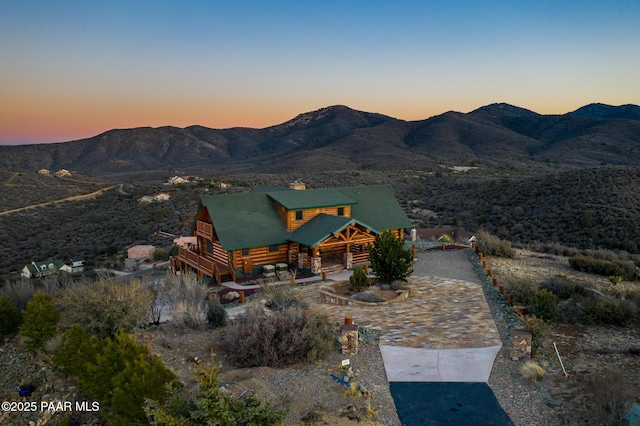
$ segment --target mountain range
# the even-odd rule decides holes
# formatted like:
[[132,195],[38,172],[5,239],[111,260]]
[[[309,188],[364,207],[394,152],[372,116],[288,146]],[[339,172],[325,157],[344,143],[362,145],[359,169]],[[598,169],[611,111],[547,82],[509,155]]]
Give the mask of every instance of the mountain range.
[[112,174],[164,170],[193,170],[206,168],[219,173],[253,172],[289,172],[309,170],[390,169],[421,168],[429,164],[452,163],[512,164],[532,161],[590,166],[603,164],[640,165],[640,105],[611,106],[602,104],[591,104],[562,115],[542,115],[526,109],[498,102],[466,113],[452,111],[423,120],[406,121],[379,114],[354,110],[345,106],[334,106],[300,114],[288,122],[261,129],[245,128],[211,129],[204,126],[115,129],[90,138],[62,143],[15,146],[0,146],[0,168],[12,170],[66,169],[93,176],[107,176]]

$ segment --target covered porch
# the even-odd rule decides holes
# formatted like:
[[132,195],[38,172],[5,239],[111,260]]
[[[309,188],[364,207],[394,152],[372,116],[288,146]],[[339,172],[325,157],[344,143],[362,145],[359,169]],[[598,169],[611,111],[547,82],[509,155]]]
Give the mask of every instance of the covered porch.
[[291,238],[296,244],[291,249],[296,252],[295,256],[299,269],[310,269],[312,273],[319,274],[323,272],[332,273],[351,268],[355,265],[368,262],[369,256],[369,245],[374,243],[377,232],[366,225],[352,218],[324,215],[318,215],[317,217],[294,232]]

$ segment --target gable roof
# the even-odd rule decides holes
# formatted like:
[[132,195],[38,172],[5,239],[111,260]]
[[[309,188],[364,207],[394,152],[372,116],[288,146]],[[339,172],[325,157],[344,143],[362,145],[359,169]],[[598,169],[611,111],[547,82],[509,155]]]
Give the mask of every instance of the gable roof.
[[375,185],[371,186],[360,186],[336,188],[339,191],[356,200],[357,204],[351,206],[351,217],[355,218],[373,228],[381,231],[391,229],[409,228],[414,226],[407,217],[405,212],[399,204],[391,187],[387,185]]
[[283,206],[288,210],[293,210],[350,205],[357,203],[357,201],[337,189],[331,188],[322,188],[320,189],[315,189],[283,191],[268,192],[268,196]]
[[272,200],[264,193],[249,193],[245,194],[230,194],[201,196],[202,206],[207,209],[210,216],[216,233],[224,250],[230,250],[285,243],[288,235],[286,228]]
[[[238,249],[286,243],[292,241],[312,246],[320,242],[334,232],[338,232],[354,220],[364,226],[377,232],[384,230],[413,227],[395,198],[392,188],[386,185],[339,188],[310,189],[299,191],[293,190],[214,195],[203,195],[200,199],[202,208],[206,208],[212,221],[216,233],[223,249],[228,251]],[[321,214],[293,232],[288,232],[284,223],[278,212],[274,200],[289,210],[346,205],[351,205],[351,217],[336,216]]]
[[[346,227],[353,223],[357,223],[367,228],[371,229],[371,227],[353,218],[341,216],[337,216],[321,213],[299,228],[292,232],[289,236],[289,240],[295,242],[312,247],[320,243],[333,234],[339,232]],[[378,233],[375,229],[371,230]]]

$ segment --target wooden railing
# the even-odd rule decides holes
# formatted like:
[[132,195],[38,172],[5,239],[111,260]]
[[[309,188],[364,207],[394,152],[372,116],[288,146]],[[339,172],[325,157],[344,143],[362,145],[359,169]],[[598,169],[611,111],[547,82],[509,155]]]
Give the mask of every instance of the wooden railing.
[[363,252],[361,253],[352,253],[352,264],[356,265],[357,264],[367,263],[369,260],[369,253],[367,252]]
[[213,228],[212,224],[205,222],[201,221],[197,221],[196,224],[196,233],[198,236],[209,237],[210,240],[213,235]]
[[218,262],[212,257],[208,256],[202,256],[197,253],[187,249],[180,247],[179,252],[178,260],[183,262],[208,276],[216,278],[216,282],[221,283],[225,275],[231,276],[232,280],[235,281],[236,277],[235,269],[230,266],[228,262],[224,263]]
[[180,247],[179,252],[178,260],[182,261],[188,265],[204,273],[209,276],[213,276],[216,270],[216,266],[213,258],[201,256],[197,253],[187,249]]

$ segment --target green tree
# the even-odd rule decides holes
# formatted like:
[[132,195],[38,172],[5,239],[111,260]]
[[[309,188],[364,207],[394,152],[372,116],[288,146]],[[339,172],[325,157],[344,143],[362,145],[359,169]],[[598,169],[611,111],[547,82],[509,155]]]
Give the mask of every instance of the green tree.
[[66,376],[80,377],[84,373],[87,364],[95,364],[97,356],[101,347],[101,343],[97,337],[86,332],[81,326],[74,324],[71,329],[66,332],[62,335],[60,346],[53,353],[52,360]]
[[369,280],[367,276],[362,267],[358,265],[354,267],[353,273],[349,278],[349,286],[351,290],[359,291],[363,288],[369,286]]
[[55,336],[57,329],[57,324],[60,318],[60,313],[55,309],[53,303],[41,292],[39,291],[34,294],[33,300],[27,303],[27,307],[23,314],[23,327],[21,333],[27,339],[26,343],[30,350],[34,351],[42,346],[48,340]]
[[112,338],[105,339],[101,342],[101,346],[94,363],[85,363],[78,377],[80,386],[82,390],[100,402],[106,409],[100,413],[113,425],[126,425],[142,421],[145,417],[143,406],[145,398],[164,400],[165,383],[172,383],[176,378],[174,373],[164,367],[160,358],[150,355],[146,347],[136,344],[134,338],[121,331]]
[[405,238],[397,238],[391,231],[385,231],[375,238],[374,245],[369,247],[369,259],[376,275],[383,283],[390,283],[396,280],[402,280],[409,276],[413,271],[411,267],[413,260],[413,253],[411,249],[404,249],[405,242]]
[[0,296],[0,336],[7,335],[12,333],[17,330],[17,329],[22,322],[22,315],[20,311],[4,296]]
[[147,398],[144,409],[151,426],[191,426],[208,425],[231,426],[267,426],[283,424],[287,411],[274,409],[268,404],[262,402],[252,393],[236,397],[220,390],[218,372],[213,361],[210,367],[200,373],[199,380],[199,387],[195,398],[191,400],[175,388],[170,386],[166,388],[165,403]]

